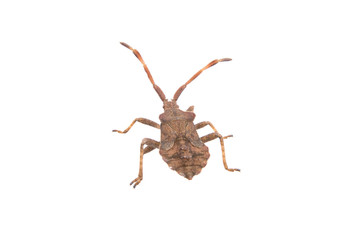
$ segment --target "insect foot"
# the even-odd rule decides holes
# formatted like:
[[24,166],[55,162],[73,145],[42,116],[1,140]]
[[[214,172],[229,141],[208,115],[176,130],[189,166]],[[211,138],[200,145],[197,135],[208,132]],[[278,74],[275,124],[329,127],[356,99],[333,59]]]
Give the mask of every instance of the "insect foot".
[[241,172],[240,171],[240,169],[233,168],[229,168],[225,170],[232,172],[237,171]]
[[133,188],[137,188],[135,187],[142,181],[142,177],[137,177],[137,178],[133,180],[130,184],[130,185],[134,184],[133,187]]
[[112,132],[117,132],[121,134],[125,133],[119,130],[112,130]]
[[[226,139],[230,137],[233,137],[233,135],[229,135],[222,138],[225,139]],[[114,131],[115,131],[115,130],[114,129]]]

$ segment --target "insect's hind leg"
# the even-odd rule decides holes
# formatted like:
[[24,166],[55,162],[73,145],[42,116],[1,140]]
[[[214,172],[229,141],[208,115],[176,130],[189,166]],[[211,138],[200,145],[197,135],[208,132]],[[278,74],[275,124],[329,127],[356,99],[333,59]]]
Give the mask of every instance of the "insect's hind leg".
[[201,136],[201,140],[203,143],[219,138],[220,140],[222,155],[223,162],[224,168],[228,171],[234,172],[235,171],[240,171],[240,169],[232,168],[228,168],[228,166],[226,160],[224,143],[224,139],[229,138],[227,137],[231,137],[234,135],[230,135],[223,137],[210,122],[206,121],[205,122],[201,122],[195,125],[195,129],[199,129],[208,125],[214,130],[214,132],[209,134],[202,137]]
[[[222,136],[216,132],[213,133],[209,134],[202,137],[201,136],[201,141],[204,143],[211,141],[217,138],[221,138],[220,136]],[[226,139],[230,137],[233,137],[233,135],[228,135],[224,137],[223,136],[222,139]]]
[[[141,143],[140,148],[140,161],[138,177],[131,182],[130,185],[133,185],[134,188],[142,181],[143,177],[143,155],[155,149],[155,148],[159,148],[160,143],[159,142],[152,139],[146,138],[144,138]],[[148,146],[144,148],[144,145],[146,145]]]
[[195,126],[195,127],[197,130],[204,127],[208,125],[215,131],[213,132],[218,132],[212,123],[208,121],[202,121],[204,122],[197,123]]
[[123,134],[128,132],[136,122],[139,122],[144,124],[147,125],[151,126],[155,128],[160,129],[160,125],[157,123],[151,120],[144,118],[136,118],[130,125],[130,126],[123,131],[117,130],[113,130],[113,132],[123,133]]

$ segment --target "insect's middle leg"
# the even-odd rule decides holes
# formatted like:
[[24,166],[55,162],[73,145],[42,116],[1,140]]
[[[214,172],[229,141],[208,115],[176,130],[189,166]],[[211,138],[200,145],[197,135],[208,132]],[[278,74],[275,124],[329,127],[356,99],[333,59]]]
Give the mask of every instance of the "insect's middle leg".
[[157,123],[151,120],[144,118],[136,118],[130,125],[130,126],[123,131],[117,130],[113,130],[113,132],[123,133],[127,133],[136,122],[139,122],[144,124],[147,125],[151,126],[155,128],[160,129],[160,125]]
[[236,171],[240,171],[240,169],[232,168],[228,168],[228,166],[226,160],[224,143],[224,139],[229,138],[227,137],[232,137],[232,135],[229,135],[224,137],[219,133],[218,132],[211,122],[205,121],[206,122],[201,122],[195,125],[195,129],[199,129],[208,125],[214,130],[214,132],[209,134],[202,137],[201,136],[201,141],[204,143],[215,139],[219,137],[220,141],[222,153],[223,164],[225,169],[232,172]]
[[[133,186],[134,188],[142,181],[143,177],[143,155],[149,152],[150,152],[156,148],[159,148],[160,143],[159,142],[152,139],[146,138],[144,138],[141,143],[140,148],[140,161],[138,177],[131,182],[130,185],[134,184]],[[144,149],[144,145],[148,145],[145,147]]]

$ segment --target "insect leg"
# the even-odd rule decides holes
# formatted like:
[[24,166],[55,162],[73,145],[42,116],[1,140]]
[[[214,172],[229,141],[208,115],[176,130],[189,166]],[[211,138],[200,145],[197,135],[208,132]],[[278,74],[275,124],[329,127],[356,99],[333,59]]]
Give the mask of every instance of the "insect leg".
[[155,128],[160,129],[160,125],[157,123],[151,120],[144,118],[136,118],[130,125],[128,128],[123,131],[117,130],[113,130],[113,132],[123,133],[127,133],[135,123],[135,122],[139,122],[144,124],[147,125],[151,126]]
[[215,131],[213,132],[218,132],[212,123],[208,121],[204,121],[196,124],[195,125],[196,130],[197,130],[204,127],[208,125]]
[[[148,138],[144,138],[141,143],[140,148],[140,161],[138,177],[131,182],[130,185],[133,185],[134,188],[142,181],[143,177],[143,155],[151,151],[156,148],[159,148],[160,143],[159,142]],[[144,145],[149,145],[145,148],[144,149]]]
[[[219,138],[219,134],[215,132],[210,134],[209,134],[202,137],[201,136],[201,141],[204,143],[211,141],[217,138]],[[230,137],[233,137],[233,135],[229,135],[221,138],[226,139]]]
[[222,156],[224,167],[227,170],[232,172],[236,171],[240,171],[240,169],[230,168],[228,168],[226,160],[224,143],[224,139],[229,138],[227,137],[232,137],[232,135],[229,135],[224,137],[219,133],[217,131],[215,127],[210,122],[206,121],[205,122],[201,122],[195,125],[195,129],[199,129],[208,125],[214,130],[214,133],[209,134],[202,137],[201,136],[201,141],[204,143],[215,139],[218,138],[220,139],[221,148],[222,152]]

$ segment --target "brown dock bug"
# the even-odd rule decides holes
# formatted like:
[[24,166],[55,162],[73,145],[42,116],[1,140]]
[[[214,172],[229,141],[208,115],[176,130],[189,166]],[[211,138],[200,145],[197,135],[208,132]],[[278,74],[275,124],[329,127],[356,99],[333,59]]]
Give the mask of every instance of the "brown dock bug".
[[[195,124],[193,123],[195,116],[193,105],[185,111],[180,110],[177,104],[177,100],[185,88],[190,83],[206,69],[220,62],[230,61],[230,58],[217,59],[212,61],[198,72],[176,91],[172,100],[168,100],[159,86],[156,85],[150,72],[139,52],[125,43],[121,42],[121,44],[132,51],[142,64],[153,87],[163,102],[164,113],[159,116],[161,124],[155,122],[144,118],[136,118],[125,131],[115,130],[112,132],[127,133],[136,122],[139,122],[161,130],[161,138],[160,142],[147,138],[143,139],[140,146],[140,164],[138,177],[130,183],[134,188],[143,180],[143,155],[150,152],[158,147],[160,154],[169,167],[181,175],[190,180],[196,175],[205,167],[210,156],[208,148],[204,143],[218,138],[220,142],[222,154],[222,158],[225,169],[232,172],[241,170],[232,168],[228,168],[225,156],[224,139],[233,136],[231,135],[223,137],[210,122],[206,121]],[[199,138],[197,130],[209,125],[214,132]]]

